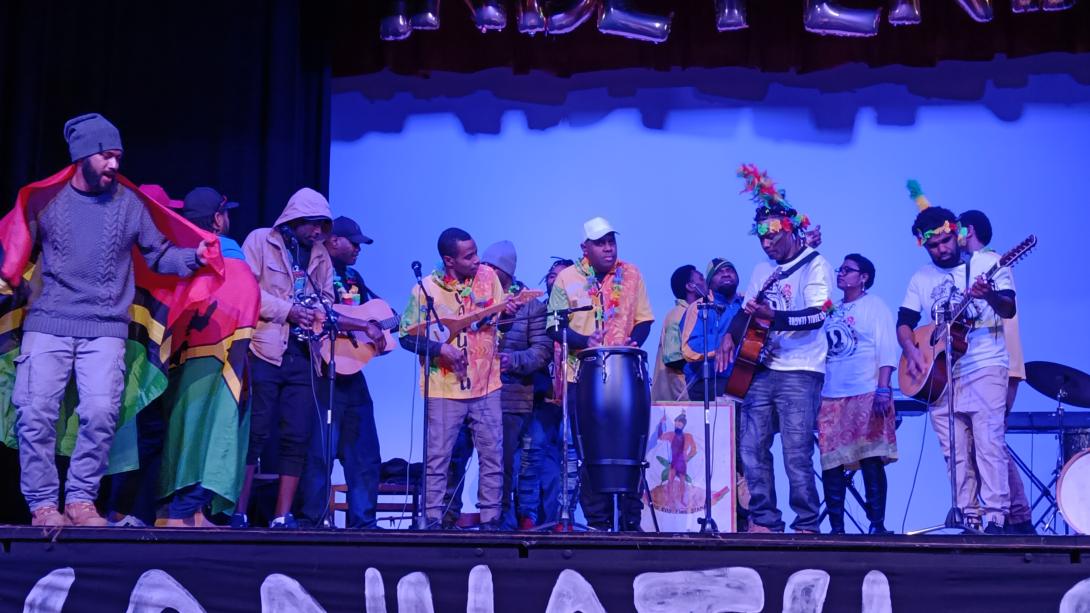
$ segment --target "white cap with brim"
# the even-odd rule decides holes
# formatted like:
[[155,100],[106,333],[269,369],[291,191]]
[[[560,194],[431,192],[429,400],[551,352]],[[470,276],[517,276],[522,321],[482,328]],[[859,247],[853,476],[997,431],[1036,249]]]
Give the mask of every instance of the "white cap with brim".
[[585,240],[597,240],[611,233],[616,232],[611,225],[608,220],[602,217],[595,217],[585,222],[583,226]]

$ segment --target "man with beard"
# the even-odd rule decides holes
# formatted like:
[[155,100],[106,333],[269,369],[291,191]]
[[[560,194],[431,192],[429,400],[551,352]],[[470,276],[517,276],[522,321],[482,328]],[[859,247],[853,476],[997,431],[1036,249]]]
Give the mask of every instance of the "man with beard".
[[[1008,463],[1008,478],[1010,493],[1010,510],[1005,528],[1007,532],[1014,534],[1036,534],[1032,517],[1032,511],[1017,464],[1011,459]],[[1026,379],[1025,363],[1020,336],[1019,320],[1017,312],[1013,318],[1003,319],[1004,337],[1009,356],[1009,368],[1006,401],[1006,417],[1009,417],[1015,401],[1019,384]],[[968,210],[959,215],[959,221],[966,231],[965,250],[971,253],[985,250],[992,240],[992,226],[986,214],[978,210]],[[974,480],[976,476],[972,466],[968,469]],[[1014,283],[1012,274],[1012,288]]]
[[[560,272],[553,286],[548,307],[550,311],[590,305],[592,310],[571,313],[568,335],[568,399],[569,415],[576,411],[575,377],[578,366],[577,354],[580,350],[602,346],[641,346],[647,339],[654,317],[640,271],[633,264],[619,260],[616,233],[608,221],[599,216],[584,223],[584,239],[581,245],[583,256],[576,264]],[[595,491],[590,486],[584,469],[582,477],[581,503],[589,526],[599,529],[608,529],[612,526],[613,508],[612,496]],[[642,501],[634,493],[620,496],[622,526],[624,530],[639,530],[642,507]],[[555,316],[550,316],[548,324],[549,334],[557,341],[561,337],[555,326]]]
[[[920,376],[925,370],[921,352],[914,343],[913,329],[926,317],[938,325],[945,325],[944,315],[950,305],[957,305],[967,297],[973,301],[966,312],[970,328],[967,351],[954,365],[951,384],[947,386],[942,398],[930,407],[931,420],[948,462],[948,470],[955,470],[957,485],[956,505],[967,513],[966,523],[976,523],[969,513],[976,508],[976,485],[968,476],[970,463],[976,467],[983,514],[981,519],[985,534],[1002,534],[1010,505],[1008,470],[1009,457],[1005,444],[1005,412],[1007,399],[1009,360],[1002,319],[1014,317],[1016,310],[1015,294],[1008,267],[1001,268],[989,284],[982,275],[1000,260],[998,255],[988,251],[978,251],[970,256],[958,242],[965,234],[954,213],[942,207],[927,207],[918,214],[911,228],[917,242],[926,249],[931,261],[912,276],[898,315],[897,338],[903,350],[909,375]],[[949,432],[949,405],[946,396],[952,390],[955,433]],[[950,457],[950,436],[955,436],[956,457]]]
[[[376,511],[381,457],[374,413],[374,404],[364,375],[362,371],[351,375],[336,375],[334,386],[333,422],[331,447],[343,466],[348,508],[346,524],[347,529],[372,529],[376,527]],[[357,262],[361,244],[372,244],[374,240],[363,234],[355,220],[342,216],[333,220],[332,229],[324,244],[331,258],[334,270],[333,284],[336,303],[356,306],[375,297],[357,270],[350,266]],[[326,466],[325,406],[328,402],[328,387],[319,384],[318,397],[322,410],[312,427],[307,457],[300,485],[300,524],[315,526],[322,520],[329,503],[330,466]],[[384,337],[376,331],[376,348],[380,353],[393,349],[384,346]],[[331,526],[333,517],[323,518]],[[325,373],[321,382],[328,384]]]
[[686,379],[684,370],[683,343],[681,321],[687,307],[705,295],[707,291],[704,275],[691,264],[678,267],[671,276],[671,289],[676,301],[674,305],[664,318],[653,370],[651,392],[653,401],[678,401],[686,398]]
[[[330,206],[325,197],[311,188],[302,188],[293,195],[272,228],[260,228],[250,233],[243,245],[244,258],[257,277],[261,292],[260,318],[250,345],[253,394],[251,409],[251,429],[244,480],[238,503],[238,511],[232,518],[232,527],[249,527],[246,514],[254,472],[273,424],[279,427],[279,485],[271,528],[297,528],[298,523],[290,512],[303,469],[310,437],[318,410],[315,400],[318,391],[311,383],[317,381],[315,348],[308,337],[321,315],[313,305],[314,299],[334,300],[334,267],[323,241],[331,226]],[[364,331],[372,340],[382,337],[375,325],[342,315],[337,322],[343,331]]]
[[714,308],[707,309],[707,339],[705,344],[705,316],[698,303],[690,304],[683,315],[681,323],[682,352],[685,359],[685,372],[688,389],[688,399],[701,402],[704,398],[704,387],[703,364],[705,355],[709,358],[712,380],[708,384],[708,388],[713,391],[713,398],[724,393],[729,371],[717,372],[714,359],[715,350],[729,332],[731,322],[742,307],[742,298],[737,292],[739,280],[734,264],[723,258],[714,258],[709,262],[705,277],[708,281]]
[[[209,246],[203,240],[196,250],[173,246],[156,227],[140,198],[117,180],[123,149],[118,129],[99,114],[87,114],[66,122],[64,132],[76,170],[70,182],[30,221],[36,250],[40,248],[40,293],[31,301],[23,326],[23,336],[12,397],[16,409],[21,469],[21,488],[30,509],[34,526],[104,526],[108,524],[94,506],[118,421],[126,374],[125,347],[130,322],[129,309],[135,294],[132,248],[137,247],[152,271],[187,277],[203,264]],[[74,369],[79,396],[79,430],[66,481],[64,515],[59,512],[59,480],[55,464],[56,428],[62,397]]]
[[[468,419],[479,462],[478,502],[482,530],[494,530],[499,527],[500,501],[503,484],[502,446],[503,431],[500,392],[501,361],[496,346],[496,328],[488,317],[451,334],[444,342],[430,339],[413,331],[426,320],[427,299],[419,285],[414,287],[401,320],[401,346],[422,357],[429,356],[431,363],[424,364],[421,380],[422,390],[427,376],[429,397],[426,410],[428,430],[425,475],[425,521],[428,528],[440,522],[451,454],[462,424]],[[492,268],[480,265],[476,244],[469,234],[458,228],[448,228],[441,233],[437,245],[444,269],[434,271],[419,283],[433,300],[438,317],[465,317],[504,301],[505,290]]]
[[[806,244],[804,233],[810,222],[794,209],[766,175],[748,164],[739,171],[757,207],[752,230],[769,260],[755,265],[745,296],[744,312],[769,323],[767,341],[760,357],[760,365],[742,402],[740,446],[744,472],[750,493],[749,532],[784,532],[785,526],[776,501],[771,449],[775,422],[779,423],[784,465],[790,484],[790,504],[796,515],[791,527],[798,533],[816,533],[819,529],[819,501],[813,471],[814,433],[824,375],[827,345],[822,326],[831,303],[832,269],[827,260]],[[736,357],[733,337],[726,333],[717,351],[716,362],[718,370],[725,371]],[[781,272],[762,295],[760,290],[777,269]]]

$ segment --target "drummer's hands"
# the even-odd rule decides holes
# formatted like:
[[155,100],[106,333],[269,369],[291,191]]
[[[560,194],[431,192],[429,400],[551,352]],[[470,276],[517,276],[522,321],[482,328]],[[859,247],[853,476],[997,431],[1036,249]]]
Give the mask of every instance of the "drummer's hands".
[[639,346],[637,342],[631,339],[631,337],[628,337],[625,342],[625,346],[630,347],[637,347]]
[[734,343],[731,334],[726,334],[719,346],[715,351],[715,359],[717,372],[725,372],[734,358]]
[[588,339],[587,348],[593,348],[598,347],[603,345],[604,337],[605,333],[604,329],[599,329],[590,335]]
[[452,345],[448,344],[442,344],[441,346],[439,359],[441,364],[453,372],[460,377],[464,377],[467,369],[467,360],[463,352]]

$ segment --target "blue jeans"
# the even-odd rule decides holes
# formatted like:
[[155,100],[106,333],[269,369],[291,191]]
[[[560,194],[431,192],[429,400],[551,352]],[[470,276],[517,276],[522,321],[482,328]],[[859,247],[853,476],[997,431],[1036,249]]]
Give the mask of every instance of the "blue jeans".
[[[536,525],[558,520],[560,490],[561,486],[560,443],[561,408],[555,404],[540,402],[535,404],[521,452],[521,463],[518,482],[517,513],[519,518],[530,518]],[[574,478],[570,487],[574,490]]]
[[[374,404],[362,373],[349,376],[338,376],[334,388],[334,403],[332,436],[334,455],[341,460],[347,487],[346,499],[348,504],[346,527],[350,529],[370,529],[376,526],[376,512],[381,456],[374,415]],[[300,483],[301,508],[299,513],[302,519],[317,522],[328,504],[324,441],[327,429],[325,422],[325,406],[328,402],[328,380],[319,378],[316,387],[322,411],[314,426],[309,442],[307,458]]]
[[820,406],[823,374],[806,371],[775,371],[764,369],[756,374],[742,405],[740,449],[745,475],[751,495],[749,510],[749,521],[774,531],[783,531],[785,526],[777,505],[771,448],[775,421],[779,424],[784,464],[790,487],[789,503],[797,516],[791,527],[795,530],[819,531],[819,499],[815,482],[813,456],[817,413]]

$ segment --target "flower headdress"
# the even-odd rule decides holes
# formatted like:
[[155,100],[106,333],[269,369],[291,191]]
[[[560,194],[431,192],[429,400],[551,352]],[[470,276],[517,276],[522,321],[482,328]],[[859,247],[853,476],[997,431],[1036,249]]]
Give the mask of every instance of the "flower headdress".
[[781,231],[786,231],[802,233],[809,227],[810,221],[807,216],[796,211],[787,201],[784,190],[778,189],[767,173],[760,171],[754,164],[743,164],[739,167],[737,175],[745,180],[745,186],[741,193],[749,193],[752,201],[758,205],[750,234],[761,236]]
[[[963,242],[967,234],[967,228],[957,222],[944,221],[942,225],[933,229],[922,231],[915,227],[914,231],[918,245],[922,246],[925,242],[934,236],[947,233],[954,233],[957,235],[959,242]],[[918,181],[911,179],[906,184],[910,197],[916,204],[920,212],[924,211],[932,206],[930,202],[924,194]]]

